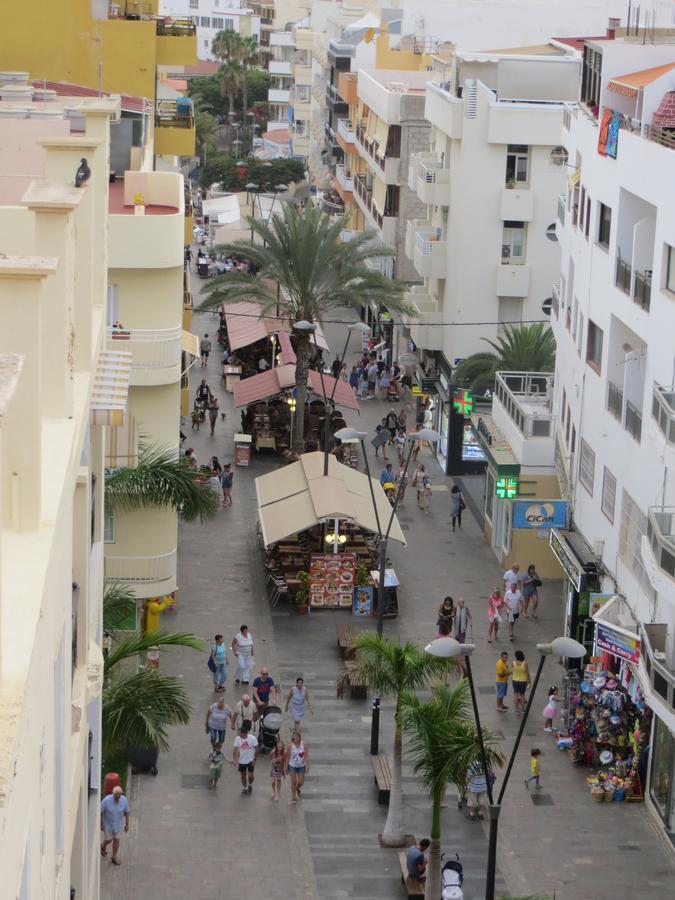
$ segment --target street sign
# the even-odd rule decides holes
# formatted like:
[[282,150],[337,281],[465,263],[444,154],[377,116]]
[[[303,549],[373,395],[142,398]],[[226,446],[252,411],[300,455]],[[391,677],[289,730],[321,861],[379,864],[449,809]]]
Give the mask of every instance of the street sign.
[[453,407],[457,413],[465,417],[470,416],[473,410],[473,396],[470,391],[463,389],[456,389],[453,394]]
[[513,477],[500,477],[496,479],[495,486],[495,495],[501,499],[512,499],[518,496],[519,492],[519,482],[517,478]]

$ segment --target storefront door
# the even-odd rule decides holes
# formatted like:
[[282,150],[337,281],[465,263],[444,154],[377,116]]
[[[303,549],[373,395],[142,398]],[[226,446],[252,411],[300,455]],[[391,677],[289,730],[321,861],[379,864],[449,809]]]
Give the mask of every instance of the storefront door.
[[675,739],[667,727],[658,717],[654,715],[654,724],[652,744],[652,758],[649,785],[650,798],[671,837],[675,836]]

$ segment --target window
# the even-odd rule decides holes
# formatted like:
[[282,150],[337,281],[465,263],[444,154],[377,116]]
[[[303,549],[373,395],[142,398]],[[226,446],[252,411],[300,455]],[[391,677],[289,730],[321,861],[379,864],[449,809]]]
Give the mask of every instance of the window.
[[579,216],[578,223],[580,228],[583,228],[584,224],[585,200],[586,196],[586,192],[585,187],[581,184],[580,191],[579,212]]
[[234,19],[232,18],[225,18],[224,21],[224,29],[227,30],[234,30]]
[[598,221],[598,243],[602,246],[608,248],[610,239],[611,229],[611,208],[599,202]]
[[111,328],[119,321],[118,314],[118,285],[109,283],[107,290],[106,317],[106,323],[107,327]]
[[495,487],[494,479],[488,470],[486,478],[485,518],[492,523],[493,513],[493,507]]
[[603,338],[603,331],[593,322],[589,318],[588,325],[588,335],[586,353],[586,361],[594,370],[600,373],[602,360]]
[[642,535],[647,533],[647,517],[642,512],[627,492],[623,489],[622,496],[622,505],[619,538],[619,556],[632,573],[640,582],[645,583],[646,578],[641,555],[641,541]]
[[502,264],[523,265],[525,261],[525,223],[517,221],[505,221],[504,224],[502,244]]
[[587,241],[589,239],[590,229],[591,207],[591,199],[589,194],[587,192],[586,201],[585,221],[584,230],[584,234]]
[[200,19],[200,23],[201,27],[204,27],[209,28],[210,26],[210,18],[208,17],[201,17]]
[[565,441],[568,446],[569,444],[570,433],[571,419],[571,409],[568,404],[567,411],[566,421],[565,436]]
[[670,292],[675,293],[675,248],[668,245],[666,245],[666,275],[665,288]]
[[190,0],[189,4],[189,8],[192,9],[198,9],[199,4],[199,0]]
[[223,19],[221,18],[216,17],[212,18],[212,27],[216,29],[221,30],[223,27]]
[[601,509],[603,513],[612,524],[614,521],[616,486],[616,479],[608,469],[604,466],[603,475],[603,479],[601,505]]
[[505,180],[507,185],[511,186],[528,184],[528,171],[529,149],[528,145],[507,145],[506,177]]
[[564,386],[562,390],[561,409],[561,419],[564,421],[567,404],[566,391]]
[[583,313],[579,310],[579,317],[577,337],[577,351],[580,356],[583,342],[584,328],[584,318]]
[[585,441],[581,438],[580,445],[579,481],[592,497],[593,494],[595,459],[595,453]]
[[106,506],[104,510],[104,543],[115,543],[115,517],[112,508]]

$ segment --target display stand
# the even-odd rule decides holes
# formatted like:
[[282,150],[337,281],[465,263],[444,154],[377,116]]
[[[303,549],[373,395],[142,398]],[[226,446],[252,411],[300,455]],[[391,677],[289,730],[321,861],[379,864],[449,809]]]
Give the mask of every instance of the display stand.
[[[393,568],[387,568],[385,571],[384,600],[382,618],[387,619],[399,617],[399,604],[398,593],[399,581]],[[379,572],[376,570],[370,570],[371,583],[373,586],[373,615],[378,616],[379,588]]]

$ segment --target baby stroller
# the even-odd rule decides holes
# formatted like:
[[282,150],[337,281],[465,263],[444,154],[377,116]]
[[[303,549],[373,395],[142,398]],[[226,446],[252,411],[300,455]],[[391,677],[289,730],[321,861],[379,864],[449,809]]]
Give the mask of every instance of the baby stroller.
[[[459,859],[459,855],[455,853],[455,859],[451,859],[443,864],[441,875],[442,891],[441,900],[463,900],[464,896],[462,888],[463,880],[463,867]],[[440,858],[443,862],[444,855]]]
[[268,750],[272,750],[276,745],[283,720],[281,708],[275,705],[268,705],[260,720],[259,736],[260,752],[264,753]]
[[205,420],[205,403],[199,400],[195,400],[191,418],[192,422],[192,431],[196,428],[199,432],[199,427]]

